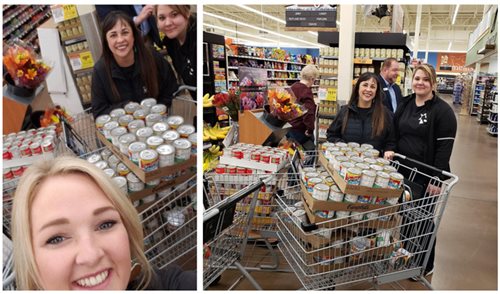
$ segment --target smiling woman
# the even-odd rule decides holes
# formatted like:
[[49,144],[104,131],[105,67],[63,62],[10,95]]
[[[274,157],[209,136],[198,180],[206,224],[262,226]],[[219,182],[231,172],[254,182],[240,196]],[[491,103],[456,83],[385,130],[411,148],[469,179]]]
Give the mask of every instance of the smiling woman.
[[[141,289],[195,289],[196,282],[195,272],[183,272],[174,267],[161,270],[152,269],[144,254],[143,231],[137,212],[126,196],[101,170],[86,161],[72,157],[61,157],[51,161],[42,161],[30,167],[23,176],[19,184],[14,200],[12,224],[14,256],[14,266],[18,288],[24,290],[44,289],[49,290],[110,290]],[[142,271],[138,280],[130,281],[132,262],[140,264]]]

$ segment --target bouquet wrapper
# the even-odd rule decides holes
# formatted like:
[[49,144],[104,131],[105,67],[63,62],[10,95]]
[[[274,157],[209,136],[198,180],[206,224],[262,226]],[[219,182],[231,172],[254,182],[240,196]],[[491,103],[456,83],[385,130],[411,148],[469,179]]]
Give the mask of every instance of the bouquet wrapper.
[[265,104],[264,109],[265,110],[263,116],[264,120],[273,126],[277,127],[282,128],[287,122],[280,119],[274,116],[270,113],[270,106]]
[[13,94],[13,95],[25,98],[34,98],[36,91],[36,89],[27,88],[23,87],[17,86],[11,76],[7,73],[4,77],[6,82],[7,82],[7,92]]

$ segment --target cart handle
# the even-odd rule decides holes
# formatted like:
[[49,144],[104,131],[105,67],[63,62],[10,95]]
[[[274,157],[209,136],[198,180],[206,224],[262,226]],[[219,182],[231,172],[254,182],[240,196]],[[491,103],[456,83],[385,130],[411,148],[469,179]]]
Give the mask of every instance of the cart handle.
[[[182,91],[187,90],[192,91],[196,91],[197,88],[193,86],[183,85],[182,85],[177,89],[178,90],[174,92],[172,96],[174,97],[178,96],[176,95]],[[194,100],[196,100],[195,98]]]
[[264,183],[263,179],[259,179],[258,181],[250,185],[235,193],[229,197],[224,199],[215,206],[212,207],[208,210],[204,212],[203,217],[203,221],[205,222],[209,220],[213,217],[219,214],[220,211],[226,210],[226,208],[234,205],[242,199],[246,197],[252,193],[260,189]]
[[447,177],[456,179],[458,182],[458,177],[455,175],[450,173],[450,172],[439,169],[435,167],[419,161],[408,157],[404,155],[397,153],[395,153],[394,156],[397,157],[404,159],[408,161],[416,164],[431,170],[439,174],[441,174],[447,176]]

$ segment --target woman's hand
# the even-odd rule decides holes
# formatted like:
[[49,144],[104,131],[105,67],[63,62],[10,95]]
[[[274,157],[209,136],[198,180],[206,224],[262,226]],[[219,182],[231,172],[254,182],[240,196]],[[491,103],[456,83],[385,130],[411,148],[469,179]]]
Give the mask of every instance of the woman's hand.
[[441,192],[441,187],[430,184],[429,184],[426,191],[427,192],[429,196],[436,195],[440,194]]
[[395,152],[393,151],[388,151],[384,152],[384,159],[388,160],[392,160],[394,156]]
[[150,16],[152,15],[154,10],[154,6],[152,5],[145,5],[142,9],[140,13],[136,18],[136,25],[139,25]]

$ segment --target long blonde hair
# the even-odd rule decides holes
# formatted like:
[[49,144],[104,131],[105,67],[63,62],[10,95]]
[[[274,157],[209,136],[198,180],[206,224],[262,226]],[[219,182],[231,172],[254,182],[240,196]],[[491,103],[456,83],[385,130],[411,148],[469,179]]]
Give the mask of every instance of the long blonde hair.
[[137,288],[144,288],[150,283],[152,272],[151,267],[144,254],[143,232],[139,217],[134,207],[127,197],[100,169],[84,160],[69,156],[63,156],[53,160],[37,162],[26,170],[19,183],[14,198],[12,213],[12,227],[11,227],[13,243],[14,268],[16,275],[16,285],[19,290],[31,290],[42,289],[40,275],[35,261],[31,236],[31,218],[30,213],[32,204],[42,183],[51,177],[72,174],[81,174],[91,178],[103,192],[119,213],[128,234],[132,259],[137,261],[142,267],[143,275]]

